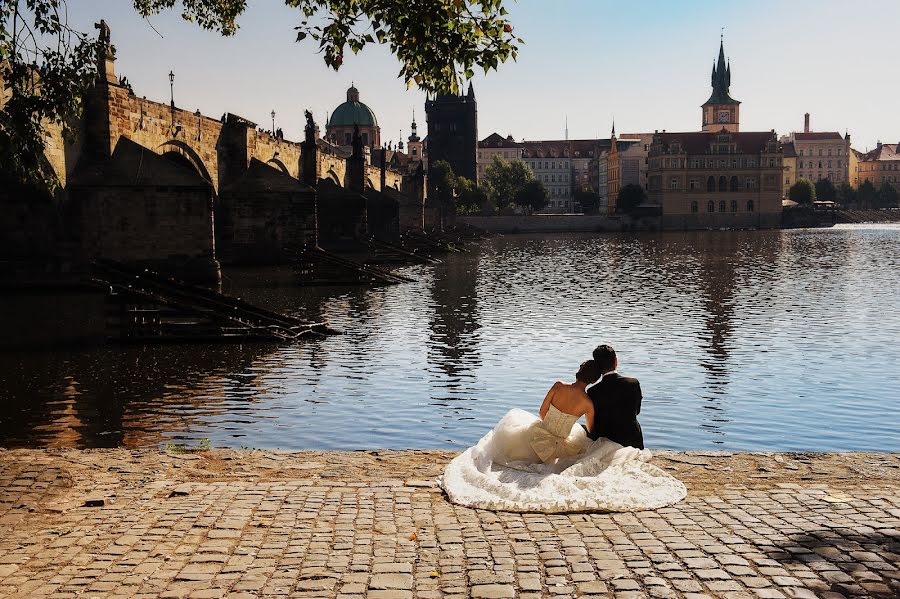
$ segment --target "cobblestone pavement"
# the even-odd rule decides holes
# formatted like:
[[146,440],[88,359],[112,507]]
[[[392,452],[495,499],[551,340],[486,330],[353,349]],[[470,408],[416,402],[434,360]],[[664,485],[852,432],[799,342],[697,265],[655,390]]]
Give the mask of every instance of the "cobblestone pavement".
[[380,599],[590,597],[899,597],[900,589],[900,455],[805,456],[797,454],[667,454],[656,461],[687,482],[691,493],[681,504],[649,513],[558,515],[496,513],[453,506],[431,483],[450,454],[421,452],[323,453],[283,454],[216,450],[205,455],[157,452],[0,450],[0,597],[326,597]]

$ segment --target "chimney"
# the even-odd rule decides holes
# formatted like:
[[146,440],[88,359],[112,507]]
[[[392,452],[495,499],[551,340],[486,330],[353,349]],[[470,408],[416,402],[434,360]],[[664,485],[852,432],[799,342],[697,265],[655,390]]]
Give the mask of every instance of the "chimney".
[[383,192],[385,188],[386,184],[386,150],[382,147],[380,154],[380,183],[381,191]]
[[809,133],[810,131],[810,115],[809,113],[805,113],[804,120],[804,133]]

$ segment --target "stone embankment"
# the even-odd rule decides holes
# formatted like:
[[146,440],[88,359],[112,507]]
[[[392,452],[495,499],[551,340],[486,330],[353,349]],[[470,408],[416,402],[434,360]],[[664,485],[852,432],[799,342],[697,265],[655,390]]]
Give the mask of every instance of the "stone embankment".
[[317,452],[102,450],[0,450],[0,597],[339,597],[347,599],[602,597],[729,597],[900,597],[900,454],[864,454],[660,452],[653,461],[685,481],[691,493],[683,503],[653,512],[561,515],[493,513],[449,504],[433,482],[453,453],[436,451]]

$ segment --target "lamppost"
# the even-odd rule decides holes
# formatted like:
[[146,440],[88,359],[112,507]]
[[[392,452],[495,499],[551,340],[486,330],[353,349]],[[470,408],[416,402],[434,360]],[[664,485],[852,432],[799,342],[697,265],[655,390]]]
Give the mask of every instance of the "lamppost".
[[271,112],[272,124],[272,134],[274,137],[275,133],[275,118],[276,112],[275,114],[274,108]]
[[169,76],[170,84],[170,103],[172,108],[175,109],[174,98],[174,79],[175,77],[173,71],[170,70]]

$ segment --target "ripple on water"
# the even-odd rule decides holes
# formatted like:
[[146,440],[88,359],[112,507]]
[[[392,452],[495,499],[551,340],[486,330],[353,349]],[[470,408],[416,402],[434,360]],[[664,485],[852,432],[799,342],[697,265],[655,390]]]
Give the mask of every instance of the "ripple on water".
[[641,419],[648,445],[675,449],[900,451],[900,344],[900,227],[856,227],[822,230],[674,233],[635,235],[512,236],[487,240],[470,253],[450,256],[441,264],[403,269],[415,283],[379,289],[272,286],[272,271],[229,270],[230,292],[302,318],[326,321],[346,334],[303,345],[186,346],[134,347],[6,354],[0,374],[0,445],[139,447],[174,440],[211,439],[215,445],[279,448],[462,448],[476,441],[512,406],[535,411],[552,381],[569,378],[600,340],[618,347],[623,371],[640,378],[645,397]]

